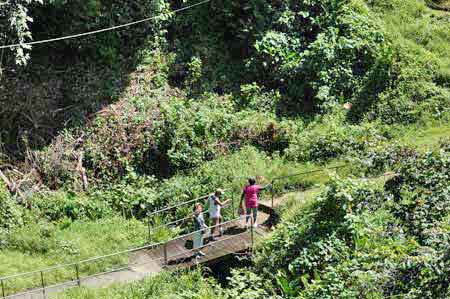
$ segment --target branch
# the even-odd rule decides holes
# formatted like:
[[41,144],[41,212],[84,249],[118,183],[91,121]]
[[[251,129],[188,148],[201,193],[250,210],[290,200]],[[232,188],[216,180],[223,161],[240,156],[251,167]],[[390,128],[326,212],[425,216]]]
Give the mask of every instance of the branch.
[[86,172],[86,169],[83,167],[82,162],[84,156],[84,152],[81,152],[79,156],[78,157],[77,170],[79,171],[82,182],[84,192],[85,191],[87,191],[88,187],[88,180]]
[[439,10],[443,11],[450,12],[450,7],[441,5],[439,5],[435,3],[431,0],[426,0],[425,2],[428,7],[432,9]]
[[0,178],[3,180],[7,187],[10,192],[13,192],[14,187],[12,182],[5,176],[1,169],[0,172]]

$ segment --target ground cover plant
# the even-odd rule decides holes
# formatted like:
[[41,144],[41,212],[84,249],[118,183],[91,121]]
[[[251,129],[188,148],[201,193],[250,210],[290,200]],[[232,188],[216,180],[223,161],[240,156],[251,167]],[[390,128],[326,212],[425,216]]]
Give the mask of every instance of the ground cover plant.
[[124,288],[123,286],[117,286],[100,290],[94,290],[86,288],[82,289],[75,289],[61,296],[60,298],[75,298],[79,299],[98,298],[175,298],[200,298],[204,299],[213,298],[226,298],[219,286],[213,287],[217,282],[203,278],[201,271],[195,271],[191,273],[180,273],[176,274],[170,273],[164,273],[155,277],[147,279],[142,282],[128,285]]
[[[136,220],[129,220],[118,217],[111,218],[94,221],[79,220],[74,222],[63,220],[58,223],[40,222],[36,223],[30,222],[1,237],[1,246],[0,257],[2,261],[0,268],[1,277],[31,271],[38,269],[43,269],[62,264],[68,264],[97,256],[104,255],[146,245],[146,226]],[[83,276],[121,267],[129,262],[129,257],[126,253],[93,263],[80,265],[79,270]],[[6,280],[6,289],[8,293],[41,286],[38,274]],[[67,266],[46,273],[46,283],[54,284],[74,279],[74,266]],[[164,235],[154,235],[152,242],[164,239]]]
[[397,167],[398,174],[384,183],[373,184],[349,180],[337,180],[329,184],[313,203],[302,205],[296,218],[291,216],[289,222],[281,225],[273,237],[263,246],[255,266],[262,276],[279,284],[279,290],[283,293],[285,298],[379,298],[398,296],[402,298],[446,298],[449,294],[446,265],[448,258],[445,244],[448,234],[448,221],[449,213],[445,207],[449,201],[448,190],[448,173],[449,151],[448,144],[443,144],[439,150],[405,158]]

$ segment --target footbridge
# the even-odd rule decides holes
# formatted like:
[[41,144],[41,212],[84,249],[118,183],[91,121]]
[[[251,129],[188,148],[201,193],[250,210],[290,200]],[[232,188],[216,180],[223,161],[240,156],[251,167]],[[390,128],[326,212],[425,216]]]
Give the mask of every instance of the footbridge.
[[[237,202],[237,192],[233,192],[232,199],[224,222],[220,225],[223,231],[222,235],[211,242],[207,236],[201,249],[205,256],[198,259],[192,246],[193,236],[199,231],[189,231],[189,225],[192,221],[191,211],[194,204],[207,199],[209,195],[204,196],[174,205],[165,207],[148,214],[147,220],[148,226],[148,241],[160,230],[172,227],[181,232],[181,235],[170,238],[166,241],[75,262],[29,272],[0,277],[1,293],[0,299],[42,299],[55,297],[58,293],[71,288],[83,286],[95,288],[106,287],[112,284],[136,281],[158,273],[164,270],[176,270],[213,262],[231,254],[250,254],[257,243],[269,233],[277,218],[276,207],[282,204],[281,197],[277,197],[281,192],[272,188],[267,197],[261,201],[257,220],[258,226],[254,227],[251,223],[247,226],[243,217],[238,215]],[[348,165],[341,165],[336,167],[317,169],[276,178],[272,180],[272,187],[284,181],[333,169],[343,168]],[[185,216],[174,220],[174,216],[178,215],[177,211],[185,211]],[[168,219],[164,223],[156,224],[162,219]]]

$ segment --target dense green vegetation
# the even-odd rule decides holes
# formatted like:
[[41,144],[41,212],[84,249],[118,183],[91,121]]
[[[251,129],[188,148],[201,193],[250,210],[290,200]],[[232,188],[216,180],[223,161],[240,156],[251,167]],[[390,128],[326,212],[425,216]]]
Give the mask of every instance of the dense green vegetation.
[[448,170],[449,155],[448,144],[442,146],[441,151],[422,155],[413,154],[405,159],[399,167],[398,175],[379,186],[347,180],[338,180],[332,183],[308,206],[304,206],[293,220],[280,226],[274,236],[263,248],[256,264],[262,275],[274,281],[279,281],[281,289],[287,297],[306,298],[382,298],[386,296],[400,296],[404,298],[445,298],[449,297],[448,274],[448,254],[446,254],[448,229],[448,211],[443,207],[448,205]]
[[[231,188],[235,197],[248,176],[257,176],[263,184],[278,176],[348,162],[346,169],[283,181],[273,187],[276,193],[308,188],[309,192],[287,194],[288,204],[280,210],[284,221],[260,247],[250,268],[234,271],[228,285],[221,285],[199,272],[179,274],[180,280],[166,273],[136,284],[97,291],[80,289],[63,296],[72,298],[318,298],[449,298],[448,278],[449,194],[449,147],[450,125],[450,15],[445,11],[449,1],[380,0],[254,1],[213,1],[174,15],[169,12],[198,1],[66,1],[6,1],[0,4],[0,42],[4,44],[36,40],[92,30],[167,13],[142,24],[122,30],[45,45],[9,49],[0,52],[0,276],[79,260],[166,239],[180,230],[162,230],[148,241],[144,216],[150,211],[208,193],[218,187]],[[86,274],[128,262],[126,257],[120,257],[81,271]],[[387,181],[359,179],[365,176],[377,176],[387,171],[398,173]],[[72,269],[63,269],[53,276],[54,281],[73,276]],[[19,280],[11,288],[18,291],[30,281]],[[175,217],[190,213],[188,208]]]
[[[278,226],[273,235],[260,246],[256,253],[254,267],[234,271],[227,286],[220,286],[214,281],[199,277],[198,273],[180,274],[183,282],[189,277],[190,286],[177,289],[173,298],[376,298],[449,298],[448,270],[449,194],[448,190],[450,149],[448,143],[441,145],[439,150],[420,154],[413,151],[395,167],[398,175],[382,180],[364,180],[336,178],[322,189],[304,194],[300,198],[295,193],[288,195],[289,204],[281,210],[284,222]],[[68,298],[119,298],[125,294],[131,298],[154,298],[169,295],[158,291],[180,285],[164,274],[124,288],[114,287],[99,291],[83,289],[64,294]]]

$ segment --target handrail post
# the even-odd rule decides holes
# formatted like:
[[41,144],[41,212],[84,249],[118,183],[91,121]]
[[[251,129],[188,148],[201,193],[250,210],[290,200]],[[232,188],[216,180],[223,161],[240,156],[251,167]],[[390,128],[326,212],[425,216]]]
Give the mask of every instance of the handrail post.
[[151,230],[150,219],[150,215],[147,215],[148,232],[148,245],[151,241]]
[[271,183],[271,207],[273,211],[274,205],[274,187],[275,179],[273,179]]
[[1,282],[2,294],[3,298],[6,298],[5,286],[4,285],[4,281],[2,278]]
[[270,191],[271,195],[271,207],[268,222],[269,227],[270,229],[273,225],[275,221],[274,201],[275,193],[274,185],[276,180],[276,178],[274,178],[273,180],[272,178]]
[[251,235],[251,251],[253,254],[254,244],[254,222],[253,215],[251,215],[251,229],[250,227]]
[[232,199],[231,203],[232,207],[232,216],[233,218],[231,219],[235,219],[236,218],[235,203],[235,192],[236,191],[232,190]]
[[77,264],[75,264],[76,275],[77,283],[78,287],[81,287],[81,282],[79,272],[79,265]]
[[167,246],[167,242],[165,242],[163,246],[164,256],[164,265],[167,266],[168,264],[168,257]]
[[43,271],[40,271],[41,281],[43,296],[45,299],[46,297],[45,284],[44,275]]

